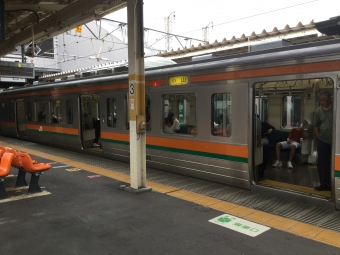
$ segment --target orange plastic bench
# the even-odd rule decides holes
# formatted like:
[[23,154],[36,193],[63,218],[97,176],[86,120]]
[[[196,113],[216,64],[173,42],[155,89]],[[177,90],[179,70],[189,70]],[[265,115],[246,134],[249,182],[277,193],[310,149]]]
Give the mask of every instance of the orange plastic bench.
[[0,158],[1,158],[3,154],[7,151],[7,148],[2,146],[0,146]]
[[8,196],[3,183],[4,181],[4,177],[5,177],[10,173],[11,167],[11,163],[14,156],[12,153],[5,152],[2,156],[1,158],[0,167],[0,199],[4,199],[8,197]]
[[28,194],[32,193],[41,192],[41,189],[38,184],[39,178],[41,174],[45,171],[49,170],[51,167],[51,165],[44,163],[36,163],[36,161],[31,159],[31,157],[26,153],[18,152],[19,155],[21,159],[22,165],[20,169],[31,174],[31,178],[28,191]]
[[22,162],[21,158],[19,154],[15,149],[9,148],[7,146],[7,152],[12,153],[14,156],[12,160],[12,167],[18,168],[18,173],[16,182],[15,187],[20,187],[27,186],[27,183],[25,179],[26,173],[22,168]]

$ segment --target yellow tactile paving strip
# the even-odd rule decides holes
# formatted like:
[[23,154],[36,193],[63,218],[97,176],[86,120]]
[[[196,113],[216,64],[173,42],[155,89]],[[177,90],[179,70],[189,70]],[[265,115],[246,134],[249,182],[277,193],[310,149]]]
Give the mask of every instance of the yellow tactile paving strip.
[[[297,221],[260,211],[237,205],[229,202],[223,201],[203,195],[161,184],[150,181],[147,181],[147,186],[151,187],[154,191],[169,195],[181,199],[205,206],[226,213],[258,223],[284,231],[320,242],[335,246],[340,248],[340,233]],[[11,147],[17,150],[22,151],[41,157],[69,165],[70,167],[79,168],[90,172],[128,183],[131,181],[129,175],[123,174],[102,168],[78,162],[68,159],[33,150],[7,143],[2,143],[2,146]]]
[[297,191],[309,194],[312,194],[327,197],[331,197],[331,192],[329,191],[317,191],[312,188],[305,187],[291,184],[280,182],[266,179],[264,180],[259,181],[259,183],[271,186],[274,186],[283,188]]

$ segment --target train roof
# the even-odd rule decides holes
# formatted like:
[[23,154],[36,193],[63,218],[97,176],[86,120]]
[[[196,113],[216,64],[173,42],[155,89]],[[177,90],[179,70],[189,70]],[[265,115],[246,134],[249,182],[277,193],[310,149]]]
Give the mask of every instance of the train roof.
[[[219,57],[214,57],[207,59],[196,61],[177,64],[172,61],[164,61],[162,66],[157,66],[157,58],[154,58],[155,64],[144,71],[146,76],[181,74],[189,72],[199,72],[202,70],[215,70],[229,68],[233,70],[239,66],[248,65],[253,65],[259,63],[267,63],[269,62],[275,66],[275,62],[298,58],[314,58],[320,56],[331,56],[334,58],[340,58],[340,39],[332,39],[334,40],[323,41],[303,44],[271,49]],[[128,69],[125,67],[105,73],[106,72],[94,72],[87,76],[82,76],[76,77],[76,75],[65,77],[54,82],[40,82],[37,84],[20,88],[7,89],[2,92],[34,88],[40,88],[43,86],[47,88],[55,86],[78,84],[80,81],[85,84],[93,82],[93,78],[97,81],[102,82],[109,80],[120,80],[128,78]]]

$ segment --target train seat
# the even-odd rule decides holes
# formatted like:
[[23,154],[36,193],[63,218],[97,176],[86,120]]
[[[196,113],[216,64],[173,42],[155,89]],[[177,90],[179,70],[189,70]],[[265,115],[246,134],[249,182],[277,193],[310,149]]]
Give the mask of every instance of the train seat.
[[28,191],[28,194],[34,193],[41,192],[41,189],[38,184],[40,175],[45,171],[49,170],[51,167],[51,165],[43,163],[34,163],[35,161],[31,159],[31,157],[26,153],[18,152],[19,155],[22,161],[22,169],[27,172],[31,174],[31,178]]
[[0,199],[4,199],[8,197],[8,196],[3,183],[4,181],[4,177],[5,177],[10,173],[11,167],[11,163],[14,156],[12,153],[6,152],[2,155],[0,165]]
[[194,125],[180,124],[180,128],[177,133],[186,134],[190,134],[190,131],[195,127]]

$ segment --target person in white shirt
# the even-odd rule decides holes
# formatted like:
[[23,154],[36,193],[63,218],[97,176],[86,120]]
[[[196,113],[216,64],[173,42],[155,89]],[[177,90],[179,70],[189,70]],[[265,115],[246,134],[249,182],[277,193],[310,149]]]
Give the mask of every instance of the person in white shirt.
[[178,120],[176,118],[173,112],[169,112],[168,114],[168,118],[172,119],[173,122],[171,127],[172,131],[176,133],[177,132],[178,132],[180,128],[180,124]]
[[168,117],[166,119],[165,117],[165,122],[164,133],[168,133],[172,134],[174,133],[171,127],[172,123],[172,119]]

